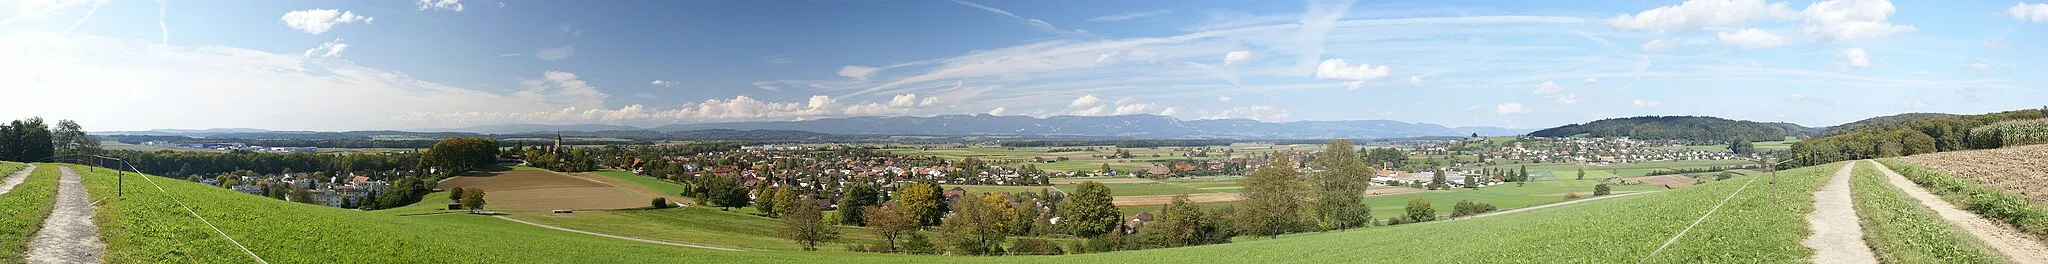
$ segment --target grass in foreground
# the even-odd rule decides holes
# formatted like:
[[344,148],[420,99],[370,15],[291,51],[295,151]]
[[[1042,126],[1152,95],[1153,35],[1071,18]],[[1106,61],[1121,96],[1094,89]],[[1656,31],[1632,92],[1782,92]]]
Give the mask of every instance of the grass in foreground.
[[[28,241],[34,236],[53,207],[58,173],[54,164],[45,164],[26,177],[23,182],[4,195],[0,195],[0,263],[22,263]],[[26,166],[19,163],[0,163],[0,178],[8,175]]]
[[1956,226],[1943,220],[1934,212],[1889,183],[1887,177],[1873,165],[1857,162],[1851,187],[1855,207],[1867,242],[1874,250],[1880,260],[1886,263],[1999,263],[2001,258]]

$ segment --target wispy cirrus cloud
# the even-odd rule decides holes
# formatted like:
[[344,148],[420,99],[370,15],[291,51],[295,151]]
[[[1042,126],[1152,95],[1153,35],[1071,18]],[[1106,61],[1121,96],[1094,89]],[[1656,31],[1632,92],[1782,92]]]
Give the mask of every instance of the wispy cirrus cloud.
[[1173,10],[1165,9],[1160,10],[1140,11],[1130,12],[1112,15],[1094,17],[1084,20],[1087,22],[1109,22],[1122,21],[1167,14],[1173,12]]

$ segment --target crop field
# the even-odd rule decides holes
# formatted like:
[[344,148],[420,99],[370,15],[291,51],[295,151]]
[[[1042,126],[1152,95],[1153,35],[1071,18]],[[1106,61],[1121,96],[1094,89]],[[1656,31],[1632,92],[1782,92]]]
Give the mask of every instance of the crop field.
[[[26,250],[28,241],[40,227],[43,221],[53,208],[56,192],[58,172],[55,164],[45,164],[40,166],[10,191],[0,197],[0,263],[17,263],[24,262],[22,253]],[[22,163],[0,162],[0,179],[26,166]]]
[[440,183],[439,188],[479,188],[486,191],[489,207],[520,210],[587,209],[617,209],[647,207],[654,196],[635,192],[599,182],[540,170],[511,170],[513,171],[492,172],[482,176],[464,176],[452,178]]
[[[1187,187],[1168,183],[1153,182],[1151,183],[1109,183],[1101,184],[1110,189],[1113,196],[1138,196],[1161,195],[1190,194],[1211,193],[1236,193],[1237,189],[1200,189]],[[1078,188],[1079,184],[1063,184],[1056,187],[1065,192],[1072,193]]]
[[1930,209],[1890,184],[1888,178],[1873,165],[1863,162],[1855,162],[1852,191],[1855,209],[1865,235],[1865,240],[1873,249],[1879,259],[1886,263],[2001,263],[2001,257],[1954,224],[1947,222]]
[[[664,209],[597,211],[578,212],[570,214],[552,214],[547,212],[515,213],[509,216],[517,219],[560,227],[662,241],[754,250],[800,250],[799,245],[789,240],[778,237],[776,233],[782,224],[781,220],[737,212],[698,206]],[[881,240],[861,228],[840,226],[839,230],[843,236],[842,243],[864,243]],[[844,246],[820,244],[819,250],[844,250]],[[835,214],[833,210],[825,214]]]
[[690,201],[680,195],[689,191],[684,187],[675,183],[668,182],[650,177],[637,175],[626,171],[616,171],[609,170],[600,172],[570,173],[570,176],[597,181],[650,197],[661,196],[672,202],[680,203]]
[[[1365,198],[1366,203],[1379,219],[1394,215],[1404,211],[1408,201],[1415,198],[1422,198],[1429,201],[1440,215],[1449,215],[1457,201],[1463,200],[1493,204],[1501,210],[1505,210],[1564,201],[1562,195],[1569,193],[1576,193],[1583,197],[1590,197],[1594,187],[1598,182],[1591,180],[1562,180],[1556,181],[1532,182],[1526,185],[1505,184],[1473,189],[1460,188],[1440,191],[1426,191],[1406,194],[1371,196]],[[1617,192],[1662,190],[1662,187],[1653,185],[1612,185],[1612,190]],[[1395,188],[1410,190],[1418,190],[1413,188],[1374,186],[1367,191]]]
[[2030,198],[2000,187],[1977,182],[1968,178],[1934,170],[1899,159],[1880,159],[1879,162],[1892,169],[1913,182],[1927,188],[1932,193],[1964,210],[1970,211],[1991,220],[2004,223],[2021,231],[2035,235],[2037,240],[2044,236],[2048,236],[2048,212],[2041,204],[2029,201]]
[[[279,201],[188,182],[155,177],[167,192],[158,192],[147,182],[129,178],[127,199],[107,199],[96,219],[111,248],[106,260],[118,263],[246,263],[250,259],[168,199],[176,197],[258,255],[274,263],[380,263],[430,260],[495,263],[672,262],[697,263],[1129,263],[1133,262],[1240,263],[1276,260],[1305,263],[1373,261],[1399,263],[1430,262],[1472,263],[1481,262],[1631,262],[1641,259],[1754,176],[1695,187],[1478,219],[1371,228],[1351,231],[1289,235],[1282,239],[1241,239],[1232,244],[1079,255],[991,257],[888,255],[844,252],[747,251],[729,252],[648,244],[537,228],[483,216],[457,214],[399,217]],[[1758,181],[1650,262],[1687,262],[1785,263],[1806,261],[1810,253],[1798,244],[1806,229],[1802,216],[1811,209],[1810,195],[1784,195],[1774,202]],[[1810,193],[1836,164],[1791,170],[1780,176],[1786,193]],[[103,172],[85,175],[95,199],[114,192],[113,174]],[[1461,248],[1460,254],[1440,254],[1443,247]],[[1602,250],[1531,250],[1531,245],[1541,248],[1592,249]]]
[[1902,157],[1897,159],[1920,165],[1932,170],[1963,179],[1982,185],[2025,197],[2037,205],[2048,205],[2048,184],[2041,184],[2048,181],[2048,145],[2032,145],[1995,149],[1934,153]]

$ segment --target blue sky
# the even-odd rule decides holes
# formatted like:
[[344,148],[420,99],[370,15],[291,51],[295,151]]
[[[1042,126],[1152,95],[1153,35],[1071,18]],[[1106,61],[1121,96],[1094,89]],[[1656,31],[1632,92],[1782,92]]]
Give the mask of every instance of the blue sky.
[[493,1],[481,0],[355,1],[0,0],[0,88],[9,99],[0,115],[78,119],[94,130],[235,127],[320,130],[433,128],[506,123],[661,125],[679,123],[943,114],[1054,115],[1161,114],[1185,119],[1246,118],[1268,121],[1384,119],[1461,126],[1544,127],[1604,118],[1646,115],[1700,115],[1821,126],[1904,112],[1973,113],[2041,107],[2048,99],[2048,60],[2048,3],[2001,1],[1508,1],[1385,2],[1369,1]]

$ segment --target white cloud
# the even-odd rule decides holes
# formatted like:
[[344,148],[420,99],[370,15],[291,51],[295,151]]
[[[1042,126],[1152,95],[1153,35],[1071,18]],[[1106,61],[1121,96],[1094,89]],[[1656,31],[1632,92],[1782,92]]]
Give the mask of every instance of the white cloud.
[[350,46],[342,41],[342,39],[338,38],[337,39],[324,43],[320,46],[306,50],[302,55],[306,57],[327,58],[336,57],[344,50]]
[[1814,3],[1801,12],[1805,20],[1804,32],[1807,37],[1823,42],[1882,37],[1900,33],[1915,32],[1916,28],[1909,25],[1896,25],[1888,22],[1888,17],[1897,11],[1889,0],[1828,0]]
[[1287,110],[1276,107],[1263,105],[1256,105],[1245,107],[1235,107],[1223,110],[1213,115],[1207,115],[1200,119],[1247,119],[1270,122],[1286,121],[1291,118],[1291,112]]
[[1973,62],[1975,63],[1966,64],[1964,68],[1977,71],[1984,74],[1991,74],[1996,72],[1997,68],[1988,64],[1980,62]]
[[1579,102],[1579,100],[1575,94],[1561,94],[1554,97],[1553,100],[1557,103],[1563,105],[1571,105],[1575,104]]
[[1793,17],[1794,11],[1785,3],[1768,3],[1763,0],[1688,0],[1678,5],[1660,7],[1633,14],[1624,14],[1608,19],[1606,23],[1619,29],[1636,30],[1667,30],[1696,29],[1706,27],[1733,26],[1745,25],[1749,20],[1764,19],[1788,19]]
[[1080,108],[1098,104],[1102,102],[1101,99],[1091,94],[1087,94],[1077,98],[1069,104],[1069,108]]
[[1981,45],[1987,49],[2003,49],[2009,47],[2006,43],[1996,40],[1984,40]]
[[[459,12],[463,11],[464,7],[460,0],[418,0],[418,9],[423,11],[428,9],[445,10]],[[500,1],[500,7],[503,7],[503,3]]]
[[1083,20],[1087,22],[1108,22],[1121,21],[1170,13],[1173,11],[1171,10],[1154,10],[1152,11],[1139,11],[1105,16],[1095,17]]
[[574,73],[550,70],[543,73],[543,79],[524,80],[520,83],[529,89],[512,94],[515,96],[538,101],[548,102],[552,105],[575,107],[590,109],[603,108],[604,102],[609,96],[582,80]]
[[1564,88],[1552,81],[1545,81],[1537,86],[1531,93],[1542,95],[1549,94],[1554,94],[1559,93],[1564,91]]
[[1159,115],[1168,116],[1173,116],[1178,115],[1181,111],[1179,107],[1168,107],[1163,110],[1159,112]]
[[1316,74],[1316,78],[1320,79],[1337,80],[1345,80],[1348,88],[1354,90],[1358,88],[1358,85],[1370,80],[1386,77],[1390,74],[1390,67],[1383,65],[1376,67],[1368,64],[1360,64],[1354,65],[1346,63],[1343,59],[1330,59],[1322,62],[1318,67]]
[[1153,108],[1153,104],[1141,103],[1135,103],[1133,104],[1120,105],[1116,107],[1112,115],[1123,115],[1142,114]]
[[1513,114],[1528,113],[1532,111],[1526,108],[1522,105],[1518,103],[1504,103],[1496,106],[1494,111],[1498,114],[1505,115]]
[[1233,100],[1233,98],[1228,96],[1221,96],[1217,97],[1217,102],[1227,103]]
[[1842,50],[1837,53],[1836,56],[1844,61],[1840,62],[1842,66],[1857,68],[1869,68],[1871,65],[1869,55],[1863,48],[1857,47],[1850,47]]
[[534,53],[535,58],[539,59],[552,61],[565,59],[573,55],[575,50],[573,46],[569,45],[556,48],[545,48],[536,50]]
[[1730,32],[1718,32],[1717,36],[1720,41],[1728,45],[1749,49],[1774,47],[1787,45],[1791,43],[1791,39],[1781,35],[1755,28],[1746,28]]
[[1418,75],[1419,76],[1412,76],[1408,79],[1408,83],[1411,85],[1420,85],[1424,82],[1422,78]]
[[318,35],[328,31],[338,24],[351,24],[357,22],[369,23],[373,22],[374,18],[358,15],[348,11],[342,11],[334,9],[307,9],[287,12],[279,19],[289,27],[306,33]]
[[657,79],[657,80],[652,80],[651,85],[656,86],[666,87],[668,86],[672,86],[676,83]]
[[1670,40],[1662,39],[1653,39],[1641,45],[1641,49],[1648,51],[1669,51],[1677,47],[1681,43],[1675,39]]
[[951,0],[958,4],[998,14],[1018,20],[1022,21],[1036,29],[1050,33],[1069,35],[1088,35],[1085,30],[1069,30],[1061,29],[1050,23],[1039,19],[1027,18],[1008,11],[963,0]]
[[1109,105],[1097,105],[1092,107],[1071,110],[1063,114],[1065,115],[1084,116],[1099,116],[1109,112]]
[[862,80],[869,80],[879,68],[865,66],[851,65],[847,65],[842,67],[838,72],[839,77],[840,76]]
[[933,103],[936,98],[927,97],[921,102],[916,94],[904,94],[902,95],[894,96],[888,105],[892,107],[907,107],[929,105]]
[[1588,84],[1596,84],[1600,82],[1601,81],[1597,79],[1592,77],[1588,77],[1583,80],[1583,83]]
[[776,82],[768,81],[757,81],[752,83],[752,85],[760,89],[771,91],[781,91],[780,86],[778,86]]
[[1646,108],[1655,107],[1661,105],[1661,102],[1653,101],[1648,101],[1641,99],[1636,99],[1632,101],[1632,105],[1637,108]]
[[994,115],[999,116],[1003,115],[1006,111],[1006,107],[997,107],[987,112],[988,115]]
[[2009,14],[2015,19],[2022,21],[2035,22],[2035,23],[2048,22],[2048,3],[2038,3],[2032,4],[2022,3],[2018,3],[2008,9]]
[[1254,52],[1246,51],[1233,51],[1226,54],[1223,63],[1225,66],[1229,66],[1244,62],[1255,58]]

